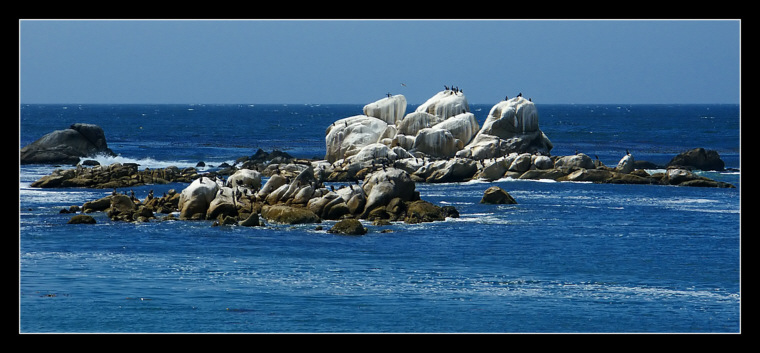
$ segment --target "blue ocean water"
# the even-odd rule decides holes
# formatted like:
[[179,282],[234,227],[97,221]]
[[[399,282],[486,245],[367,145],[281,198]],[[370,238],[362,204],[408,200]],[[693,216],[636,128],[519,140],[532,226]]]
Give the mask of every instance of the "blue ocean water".
[[[370,232],[362,237],[341,236],[315,230],[315,226],[211,227],[211,221],[157,221],[146,223],[112,222],[103,214],[94,214],[97,225],[67,225],[70,216],[58,211],[111,193],[107,189],[34,189],[28,185],[57,166],[20,165],[19,190],[19,329],[21,333],[50,332],[169,332],[412,332],[561,333],[638,332],[741,333],[740,110],[739,105],[537,105],[541,128],[554,144],[553,155],[566,155],[581,151],[614,166],[628,148],[637,159],[664,164],[681,151],[697,147],[717,150],[730,170],[703,174],[738,186],[734,189],[529,181],[508,179],[446,184],[416,184],[423,200],[456,207],[462,217],[441,222],[412,225],[368,226]],[[120,157],[99,159],[101,163],[136,162],[143,167],[192,166],[203,160],[209,167],[263,150],[281,149],[299,158],[324,157],[324,131],[332,121],[361,113],[362,105],[20,105],[20,148],[49,132],[80,122],[102,126],[109,145]],[[480,205],[483,191],[494,184],[504,188],[519,202],[515,205]],[[177,183],[132,188],[141,199],[152,189],[156,194],[186,186]],[[491,105],[470,105],[482,125]]]

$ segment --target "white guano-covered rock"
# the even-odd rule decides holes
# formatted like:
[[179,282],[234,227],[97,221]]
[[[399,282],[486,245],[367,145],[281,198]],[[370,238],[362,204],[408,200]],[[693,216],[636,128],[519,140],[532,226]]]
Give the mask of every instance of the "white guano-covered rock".
[[462,92],[455,92],[451,90],[445,90],[434,95],[416,109],[417,112],[425,112],[443,118],[444,120],[456,115],[470,111],[468,102],[465,96]]
[[453,136],[461,141],[465,145],[469,143],[472,138],[476,135],[480,128],[475,115],[469,112],[465,112],[454,116],[444,121],[433,126],[433,129],[449,130]]
[[431,128],[427,128],[420,131],[415,138],[414,146],[412,148],[410,152],[421,152],[427,155],[435,157],[446,158],[453,157],[464,145],[461,140],[455,138],[451,132],[446,130]]
[[634,169],[634,159],[632,155],[628,154],[622,158],[619,162],[616,167],[616,171],[621,172],[619,173],[627,174],[633,171]]
[[532,102],[521,97],[517,97],[505,101],[501,101],[492,107],[486,120],[478,133],[463,150],[459,152],[457,156],[477,159],[498,157],[510,153],[527,153],[548,155],[553,146],[547,136],[539,129],[537,109]]
[[395,95],[393,96],[387,97],[366,105],[363,108],[364,115],[377,118],[386,122],[386,123],[395,125],[398,121],[402,120],[406,111],[407,103],[406,98],[402,95]]
[[212,180],[206,177],[200,177],[189,184],[186,188],[181,191],[178,203],[178,208],[180,212],[180,218],[185,219],[192,217],[194,214],[201,213],[205,216],[205,214],[210,204],[214,199],[219,189],[219,185]]
[[398,125],[398,133],[414,137],[421,129],[432,127],[444,121],[444,118],[426,112],[416,111],[406,115]]
[[521,97],[516,97],[498,103],[492,107],[486,120],[483,125],[481,133],[493,135],[505,139],[513,137],[517,134],[521,134],[538,131],[539,127],[538,120],[538,113],[534,103]]
[[359,115],[337,120],[326,129],[326,154],[325,159],[331,163],[358,153],[364,147],[378,142],[385,132],[388,125],[385,121],[377,118],[364,115]]
[[476,160],[480,160],[494,158],[506,155],[506,144],[502,144],[502,141],[499,137],[482,133],[478,133],[465,148],[457,152],[455,156],[462,158],[471,158]]
[[371,144],[364,147],[356,154],[346,159],[350,163],[356,163],[370,161],[380,158],[385,158],[391,161],[395,161],[398,157],[394,151],[386,145],[379,143],[374,143],[376,144]]

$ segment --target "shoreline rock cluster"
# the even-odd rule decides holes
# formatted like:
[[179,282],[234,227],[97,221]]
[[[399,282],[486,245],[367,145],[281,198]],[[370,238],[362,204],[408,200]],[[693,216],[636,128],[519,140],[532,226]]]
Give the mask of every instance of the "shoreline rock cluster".
[[[608,167],[582,153],[569,156],[551,156],[552,143],[539,127],[537,110],[532,100],[523,98],[521,94],[493,105],[482,128],[470,112],[466,98],[460,90],[450,90],[439,92],[411,113],[405,115],[406,101],[402,95],[390,96],[367,105],[363,109],[364,114],[337,120],[326,129],[326,155],[324,160],[313,163],[326,180],[346,182],[362,179],[366,173],[380,167],[392,167],[406,171],[415,182],[438,183],[464,182],[475,179],[492,181],[504,178],[523,179],[548,179],[558,181],[723,187],[733,187],[733,185],[708,179],[691,172],[690,168],[723,170],[724,166],[717,153],[699,148],[679,154],[669,164],[666,171],[650,174],[642,168],[638,168],[633,156],[627,153],[615,167]],[[637,165],[652,165],[645,162]]]
[[134,163],[115,163],[105,166],[100,164],[89,167],[79,164],[73,169],[55,169],[51,174],[44,176],[30,184],[31,187],[48,188],[58,188],[77,187],[101,189],[121,188],[153,184],[165,184],[175,182],[190,183],[199,176],[198,171],[192,167],[180,169],[175,166],[157,169],[149,169],[139,170],[139,165]]
[[360,233],[365,230],[349,220],[366,220],[378,225],[386,225],[397,221],[412,224],[426,222],[442,221],[449,217],[458,217],[458,211],[450,206],[438,206],[421,199],[414,183],[405,171],[393,168],[377,171],[366,176],[363,182],[335,188],[326,186],[317,180],[311,167],[307,167],[294,177],[287,176],[283,173],[275,173],[262,185],[261,172],[249,169],[239,169],[225,181],[221,178],[201,175],[180,192],[172,190],[160,197],[155,197],[151,191],[142,201],[133,194],[128,195],[114,191],[111,195],[60,211],[63,213],[81,213],[73,217],[71,222],[86,223],[91,221],[86,215],[93,212],[105,212],[112,221],[144,222],[159,218],[158,214],[164,214],[160,220],[214,220],[214,225],[262,226],[267,222],[279,224],[317,224],[325,220],[339,220],[330,231],[345,234]]
[[[647,162],[637,161],[627,152],[615,167],[609,167],[583,153],[566,156],[551,156],[552,143],[538,127],[538,113],[532,101],[519,96],[495,104],[481,128],[477,122],[462,91],[446,88],[406,115],[406,99],[401,95],[391,96],[366,105],[362,114],[337,120],[327,127],[325,134],[326,154],[323,160],[299,159],[279,151],[269,153],[259,150],[253,155],[238,158],[233,165],[222,165],[215,171],[201,173],[194,167],[139,170],[138,165],[130,163],[102,166],[92,161],[79,162],[82,152],[88,157],[98,153],[114,154],[107,147],[102,129],[94,125],[74,124],[69,129],[51,133],[21,150],[22,164],[69,162],[75,160],[58,152],[76,150],[77,164],[74,169],[58,169],[32,183],[31,187],[50,188],[75,187],[115,189],[111,196],[83,204],[81,212],[70,221],[88,223],[86,213],[105,211],[111,220],[146,221],[157,218],[156,213],[166,214],[161,219],[200,220],[215,220],[214,225],[236,224],[246,226],[263,225],[259,216],[268,222],[288,224],[319,223],[323,220],[340,220],[334,232],[361,234],[363,228],[354,221],[361,219],[380,224],[396,221],[411,223],[438,221],[458,216],[457,210],[450,206],[440,207],[420,199],[414,183],[457,183],[476,179],[494,181],[503,178],[625,184],[645,184],[732,188],[731,184],[700,176],[691,170],[723,170],[725,166],[717,152],[698,148],[681,153],[665,166],[655,166]],[[119,188],[175,182],[189,183],[181,192],[171,190],[160,198],[150,194],[143,200],[115,192]],[[484,195],[483,203],[515,203],[505,191],[491,188]],[[60,212],[75,213],[80,210],[75,206]],[[324,183],[343,183],[338,189]],[[68,148],[65,141],[80,148]],[[262,177],[270,178],[262,186]]]

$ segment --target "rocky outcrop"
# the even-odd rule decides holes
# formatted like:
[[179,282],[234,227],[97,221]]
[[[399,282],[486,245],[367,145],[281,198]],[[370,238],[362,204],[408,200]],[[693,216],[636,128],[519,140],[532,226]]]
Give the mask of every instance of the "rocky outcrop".
[[458,218],[458,212],[449,206],[440,207],[424,200],[417,200],[406,205],[406,215],[403,222],[410,224],[415,224],[425,222],[429,222],[444,221],[447,217]]
[[99,126],[91,124],[76,123],[71,125],[68,129],[58,130],[49,133],[20,150],[20,164],[67,164],[74,165],[80,162],[83,157],[91,157],[100,154],[111,156],[115,156],[115,153],[108,148],[104,132]]
[[178,204],[180,215],[180,219],[206,219],[206,215],[212,202],[217,197],[220,187],[217,183],[209,178],[202,177],[195,180],[186,188],[181,192]]
[[363,108],[364,115],[377,118],[391,125],[396,125],[401,120],[402,120],[406,111],[407,103],[406,98],[402,95],[389,95],[388,97],[366,105]]
[[358,115],[335,121],[326,131],[326,154],[325,159],[331,163],[358,153],[364,147],[378,142],[388,126],[386,122],[377,118],[364,115]]
[[[169,214],[163,219],[174,219],[175,212],[180,220],[214,220],[214,225],[261,226],[263,221],[280,224],[320,223],[324,220],[364,219],[372,220],[422,222],[444,219],[448,217],[458,217],[458,212],[452,207],[424,207],[425,212],[418,210],[409,217],[407,212],[411,204],[420,201],[414,182],[406,171],[391,167],[377,166],[365,169],[363,181],[337,187],[324,185],[319,179],[320,174],[307,165],[294,177],[274,173],[261,188],[257,189],[257,183],[240,182],[238,178],[229,178],[226,182],[220,178],[204,176],[197,178],[179,193],[173,191],[160,197],[153,197],[152,192],[142,202],[134,196],[116,193],[103,198],[85,203],[82,208],[84,213],[107,211],[112,220],[143,221],[156,218],[155,212]],[[255,176],[255,173],[245,172],[239,175]],[[281,165],[283,170],[292,170],[286,165]],[[430,208],[438,210],[431,214]],[[410,209],[422,207],[418,205]]]
[[46,188],[55,188],[78,187],[104,189],[121,188],[152,184],[163,184],[173,182],[190,182],[198,176],[196,169],[191,167],[182,169],[175,167],[168,167],[161,169],[147,169],[140,171],[137,164],[131,163],[115,163],[107,166],[99,165],[91,167],[86,167],[80,164],[71,169],[56,169],[51,174],[44,176],[29,185],[33,187]]
[[539,129],[537,109],[532,101],[520,97],[516,97],[498,103],[492,107],[486,120],[480,130],[470,143],[457,153],[457,156],[476,159],[485,159],[494,158],[514,153],[526,153],[548,155],[553,147],[552,143],[544,133]]
[[437,116],[444,120],[457,115],[468,112],[470,111],[468,102],[462,91],[448,88],[437,93],[419,106],[415,111],[418,112],[425,112],[429,114]]
[[725,169],[725,163],[720,157],[718,152],[714,150],[707,150],[703,148],[696,148],[681,153],[674,157],[667,165],[669,167],[676,167],[693,169],[721,171]]

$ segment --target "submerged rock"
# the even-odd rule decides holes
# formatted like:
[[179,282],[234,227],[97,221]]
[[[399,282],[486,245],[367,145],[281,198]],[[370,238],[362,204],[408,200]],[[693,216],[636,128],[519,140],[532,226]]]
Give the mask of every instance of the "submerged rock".
[[82,214],[79,214],[74,216],[66,223],[69,224],[95,224],[97,223],[95,219],[91,216]]

